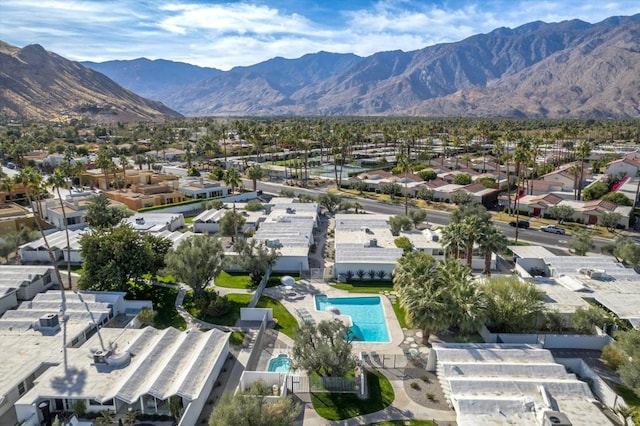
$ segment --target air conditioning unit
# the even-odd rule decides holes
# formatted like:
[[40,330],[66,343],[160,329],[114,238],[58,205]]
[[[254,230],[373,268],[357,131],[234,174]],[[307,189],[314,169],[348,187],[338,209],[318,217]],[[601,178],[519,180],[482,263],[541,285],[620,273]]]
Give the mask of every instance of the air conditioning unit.
[[93,357],[94,363],[97,364],[107,364],[108,359],[111,354],[111,352],[107,350],[99,350],[95,352],[94,351]]
[[543,426],[572,426],[572,424],[568,417],[564,414],[560,412],[554,411],[548,411],[544,413],[543,422]]
[[594,270],[590,270],[588,274],[591,278],[595,279],[599,279],[603,278],[606,274],[606,271],[601,269],[592,269]]
[[59,326],[59,318],[57,314],[48,314],[39,318],[39,322],[40,328],[55,328]]

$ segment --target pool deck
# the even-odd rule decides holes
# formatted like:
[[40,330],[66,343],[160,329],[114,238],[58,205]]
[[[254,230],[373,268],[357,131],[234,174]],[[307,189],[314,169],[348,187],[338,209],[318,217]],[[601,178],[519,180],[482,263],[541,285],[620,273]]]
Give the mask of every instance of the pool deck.
[[379,342],[353,342],[354,352],[366,352],[373,351],[380,353],[397,354],[400,350],[400,346],[404,340],[404,333],[395,315],[389,298],[383,294],[371,293],[350,293],[343,290],[337,289],[321,280],[304,280],[297,281],[293,291],[287,291],[281,286],[266,288],[263,294],[278,299],[302,324],[302,318],[296,313],[305,309],[317,323],[324,320],[333,320],[344,316],[326,312],[316,311],[314,295],[325,295],[330,298],[337,297],[355,297],[380,296],[387,325],[390,342],[385,343]]

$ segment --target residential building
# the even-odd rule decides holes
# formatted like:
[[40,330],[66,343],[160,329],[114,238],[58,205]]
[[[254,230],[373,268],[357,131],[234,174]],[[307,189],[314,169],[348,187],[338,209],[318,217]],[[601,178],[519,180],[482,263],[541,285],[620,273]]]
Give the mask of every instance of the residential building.
[[0,265],[0,316],[7,310],[18,306],[19,302],[33,299],[37,294],[60,284],[52,266],[26,265]]
[[115,190],[105,191],[104,194],[109,198],[125,205],[130,209],[134,210],[138,210],[145,207],[151,207],[182,202],[186,200],[183,193],[179,191],[177,181],[172,180],[158,183],[144,184],[133,184],[129,189],[123,190]]
[[568,199],[563,199],[555,193],[535,196],[524,196],[518,200],[518,209],[532,216],[546,216],[550,207],[555,206],[570,206],[574,211],[571,220],[590,225],[598,224],[601,216],[608,211],[610,213],[615,212],[621,215],[618,226],[624,229],[628,228],[632,214],[633,208],[629,206],[620,206],[612,202],[604,200],[579,201]]
[[604,171],[604,173],[610,176],[615,177],[636,177],[640,168],[640,158],[636,158],[636,153],[631,153],[624,156],[623,158],[612,161],[608,163]]
[[127,218],[123,219],[122,223],[128,224],[134,229],[142,233],[156,233],[164,231],[170,231],[172,232],[185,226],[184,217],[182,213],[143,212],[145,213],[138,213]]
[[[50,234],[46,237],[54,258],[56,262],[66,262],[69,257],[72,264],[82,264],[80,241],[81,237],[88,231],[84,230],[71,230],[69,233],[69,245],[67,245],[67,235],[65,231],[57,231]],[[19,246],[19,254],[21,263],[26,264],[43,263],[50,264],[51,260],[44,237]],[[71,250],[66,250],[68,246]]]
[[200,177],[201,178],[184,178],[180,180],[178,191],[184,194],[185,198],[192,199],[203,199],[219,197],[231,194],[231,188],[226,186],[223,182],[208,179]]
[[309,271],[309,250],[315,244],[314,237],[314,231],[317,227],[319,222],[318,215],[318,205],[314,203],[283,203],[269,206],[270,211],[265,220],[260,224],[258,229],[253,236],[255,240],[265,243],[268,247],[277,249],[280,253],[273,268],[273,272],[302,272]]
[[518,344],[479,344],[433,343],[428,368],[436,371],[445,396],[456,413],[456,424],[460,426],[543,425],[602,425],[611,423],[601,410],[587,383],[566,370],[565,366],[556,362],[551,352],[538,345]]
[[[64,208],[64,214],[59,199],[49,199],[45,200],[41,203],[45,217],[48,222],[59,230],[65,230],[65,216],[67,228],[71,230],[84,229],[87,225],[85,217],[91,202],[91,197],[97,194],[92,191],[88,191],[71,195],[65,197],[63,202]],[[124,204],[110,199],[108,206],[110,208],[125,208]]]

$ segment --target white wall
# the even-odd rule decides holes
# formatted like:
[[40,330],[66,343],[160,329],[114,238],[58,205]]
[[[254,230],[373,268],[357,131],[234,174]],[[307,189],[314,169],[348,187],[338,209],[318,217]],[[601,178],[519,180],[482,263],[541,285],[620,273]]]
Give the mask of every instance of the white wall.
[[240,317],[242,321],[262,321],[265,315],[267,316],[267,321],[272,321],[273,319],[272,308],[241,308]]
[[584,378],[588,378],[592,380],[591,388],[595,395],[608,407],[614,409],[621,405],[627,405],[623,398],[616,394],[616,392],[596,373],[580,358],[556,358],[555,361],[570,369],[576,374]]
[[[19,253],[20,257],[22,263],[33,263],[37,262],[44,263],[51,263],[50,258],[47,250],[40,250],[20,249]],[[62,258],[62,254],[61,250],[55,250],[54,248],[53,253],[56,260],[60,260]]]
[[215,222],[216,223],[207,223],[193,222],[192,224],[194,233],[216,233],[220,231],[220,227],[219,223]]
[[6,312],[8,310],[18,306],[17,296],[17,292],[12,292],[0,298],[0,316]]
[[276,263],[273,268],[273,272],[291,272],[308,271],[309,267],[308,256],[281,256],[277,258]]
[[[368,273],[368,271],[372,269],[376,271],[383,270],[386,272],[385,280],[389,278],[389,274],[394,270],[397,264],[395,261],[394,263],[390,264],[391,263],[383,264],[384,263],[376,264],[368,264],[346,263],[336,263],[334,266],[334,274],[336,278],[341,274],[346,274],[350,270],[354,275],[354,279],[358,279],[356,272],[361,269]],[[368,274],[365,274],[364,280],[369,280]],[[377,276],[373,279],[378,280]]]
[[197,424],[197,420],[218,377],[226,360],[229,353],[229,334],[228,336],[225,345],[220,351],[220,355],[209,373],[207,379],[200,395],[196,398],[186,405],[184,412],[177,426],[191,426]]

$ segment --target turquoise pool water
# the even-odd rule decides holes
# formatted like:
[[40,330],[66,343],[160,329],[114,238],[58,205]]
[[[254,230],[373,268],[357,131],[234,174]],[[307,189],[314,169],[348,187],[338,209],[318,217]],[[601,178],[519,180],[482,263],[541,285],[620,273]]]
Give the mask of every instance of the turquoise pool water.
[[351,332],[355,341],[376,342],[390,342],[387,326],[381,301],[380,296],[332,298],[322,295],[315,297],[315,303],[317,311],[330,312],[334,312],[350,316],[352,320],[352,324]]
[[292,360],[285,354],[282,354],[277,357],[270,359],[268,366],[268,371],[273,372],[285,373],[289,373],[292,364]]

